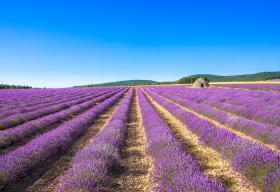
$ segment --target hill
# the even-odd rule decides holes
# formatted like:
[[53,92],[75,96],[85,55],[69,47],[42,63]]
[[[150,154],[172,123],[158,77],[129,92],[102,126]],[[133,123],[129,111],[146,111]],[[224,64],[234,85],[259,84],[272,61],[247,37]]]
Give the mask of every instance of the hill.
[[155,81],[149,80],[123,80],[125,81],[120,81],[112,82],[97,84],[87,85],[87,87],[98,86],[126,86],[143,85],[151,85],[160,83]]
[[198,77],[202,77],[206,78],[211,82],[236,82],[263,81],[276,79],[280,79],[280,71],[278,72],[264,72],[252,74],[237,75],[223,76],[208,74],[198,74],[184,77],[178,80],[174,81],[159,82],[151,80],[128,80],[112,82],[98,84],[94,84],[82,86],[78,86],[81,87],[86,87],[107,86],[124,86],[145,85],[149,85],[170,84],[186,84],[193,83]]
[[239,75],[223,76],[207,74],[198,74],[184,77],[174,82],[175,83],[192,83],[196,78],[201,77],[207,78],[210,82],[233,82],[252,81],[262,81],[274,79],[279,79],[280,77],[280,72],[260,72],[262,73],[249,74]]

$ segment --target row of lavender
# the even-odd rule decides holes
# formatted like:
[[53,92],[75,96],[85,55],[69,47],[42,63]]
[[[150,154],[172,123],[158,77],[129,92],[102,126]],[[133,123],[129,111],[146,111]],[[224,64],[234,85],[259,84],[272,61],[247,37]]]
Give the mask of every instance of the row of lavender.
[[148,153],[153,157],[154,161],[153,182],[155,186],[155,191],[170,191],[174,192],[189,191],[203,191],[212,192],[227,191],[223,184],[213,179],[207,177],[203,172],[199,166],[199,163],[188,153],[184,149],[181,143],[177,141],[175,137],[163,120],[149,102],[140,89],[138,89],[139,100],[143,122],[148,143]]
[[99,90],[103,90],[105,88],[95,88],[91,89],[87,88],[76,88],[74,89],[70,88],[66,88],[64,89],[29,89],[25,90],[19,89],[21,90],[13,89],[7,89],[9,90],[1,89],[0,92],[0,96],[1,94],[0,101],[0,108],[5,107],[20,105],[24,104],[24,103],[28,104],[38,100],[39,98],[42,100],[62,95],[62,96],[71,95],[75,94],[80,93],[94,92]]
[[[99,90],[99,92],[87,93],[80,93],[73,95],[70,96],[66,95],[62,96],[57,96],[57,97],[45,100],[40,100],[42,99],[38,98],[37,99],[39,102],[35,104],[34,103],[30,106],[15,106],[8,109],[4,109],[0,110],[0,119],[2,119],[14,114],[30,112],[33,111],[47,107],[53,106],[54,105],[61,104],[65,102],[77,99],[79,99],[96,94],[100,92]],[[104,93],[104,90],[103,91]]]
[[[46,90],[44,95],[42,95],[43,92],[39,92],[41,93],[40,95],[34,94],[36,95],[32,95],[32,98],[19,98],[18,101],[14,101],[14,99],[11,99],[9,95],[4,96],[3,92],[0,90],[2,98],[2,99],[6,99],[6,101],[0,105],[0,110],[7,110],[14,109],[18,107],[30,106],[40,104],[38,103],[48,102],[56,99],[60,99],[62,97],[72,96],[85,94],[85,92],[79,92],[69,91],[71,90],[65,91],[67,90],[61,91],[51,92],[51,94]],[[20,91],[19,90],[15,90],[13,91],[19,95],[20,95]]]
[[[46,97],[39,96],[35,98],[34,98],[32,102],[27,101],[23,99],[17,104],[13,102],[9,104],[10,103],[5,102],[5,107],[0,108],[0,118],[6,117],[8,115],[19,112],[25,112],[35,110],[41,107],[44,107],[48,105],[52,105],[54,101],[55,102],[59,102],[59,101],[64,99],[71,98],[86,96],[100,92],[103,92],[107,90],[109,91],[111,89],[105,88],[104,89],[82,90],[68,89],[67,92],[62,91],[57,93],[58,94],[54,95],[44,98]],[[3,96],[1,92],[1,90],[0,89],[0,94],[1,98]],[[48,92],[49,91],[46,91],[46,96]],[[5,114],[8,113],[7,115]]]
[[223,156],[225,158],[229,160],[234,168],[243,174],[253,183],[261,189],[265,191],[280,191],[280,155],[269,148],[259,143],[243,138],[228,130],[218,126],[185,110],[178,106],[166,100],[162,97],[147,88],[144,89],[151,95],[154,100],[167,109],[170,113],[174,115],[184,123],[189,130],[196,134],[203,143],[220,152]]
[[219,90],[214,89],[216,96],[212,99],[206,99],[204,103],[208,104],[214,107],[234,114],[239,115],[251,120],[268,124],[274,125],[280,127],[280,110],[279,112],[280,104],[280,92],[262,92],[251,90],[233,90],[221,89],[221,95],[219,95]]
[[124,143],[125,136],[126,130],[126,124],[128,120],[130,107],[134,91],[132,88],[115,111],[101,132],[98,133],[94,139],[94,141],[75,155],[71,168],[67,172],[65,176],[61,179],[60,192],[73,191],[98,191],[99,186],[103,184],[110,171],[111,167],[120,159],[120,155],[121,149]]
[[119,90],[115,90],[117,91],[107,92],[107,91],[101,94],[101,96],[97,95],[91,99],[80,104],[73,104],[73,106],[55,113],[48,115],[42,117],[31,121],[29,121],[15,127],[8,129],[6,129],[0,132],[0,149],[19,141],[35,133],[41,132],[43,130],[48,127],[49,127],[55,123],[59,122],[72,116],[82,112],[82,111],[86,110],[96,103],[104,100],[112,96],[118,92],[119,92]]
[[242,116],[248,119],[273,125],[280,126],[280,110],[279,112],[280,104],[280,92],[263,92],[251,90],[219,89],[221,88],[201,89],[190,88],[183,86],[174,86],[166,87],[162,86],[156,88],[160,91],[165,92],[185,98],[198,103],[211,105],[213,107],[218,108],[237,115]]
[[26,107],[35,105],[51,100],[62,97],[65,97],[77,95],[83,95],[89,93],[94,93],[99,91],[103,91],[107,89],[111,89],[114,87],[103,87],[101,88],[78,88],[72,89],[74,88],[58,89],[38,89],[16,90],[12,89],[8,90],[0,90],[0,112],[1,110],[5,110],[14,109],[20,107]]
[[23,113],[14,114],[2,119],[0,119],[0,129],[4,129],[12,127],[20,124],[24,122],[44,116],[50,114],[54,113],[67,108],[74,105],[87,101],[97,96],[104,94],[104,92],[97,92],[99,93],[94,93],[88,96],[80,96],[77,98],[64,99],[57,104],[55,104],[42,108],[40,108],[36,110]]
[[278,109],[280,108],[280,93],[276,92],[262,92],[251,90],[218,89],[216,88],[208,89],[200,89],[190,88],[183,86],[169,86],[168,89],[162,86],[163,87],[157,87],[158,91],[169,93],[201,104],[206,104],[219,109],[227,111],[227,112],[242,116],[246,118],[260,122],[276,125],[279,123],[279,118],[280,113]]
[[120,98],[127,90],[127,88],[124,88],[112,96],[97,105],[71,120],[67,121],[56,128],[33,139],[26,144],[4,155],[0,156],[0,189],[5,187],[16,181],[19,177],[23,176],[30,171],[30,170],[39,166],[46,160],[57,154],[62,154],[66,152],[71,145],[73,141],[83,133],[95,120],[98,115],[103,111],[108,108]]
[[[250,83],[246,84],[212,84],[216,87],[230,88],[245,89],[257,90],[270,91],[280,91],[280,83],[276,83],[271,84],[267,83],[261,84],[253,84]],[[280,82],[280,80],[278,81]]]
[[[280,146],[280,127],[250,120],[241,116],[235,116],[228,113],[222,110],[213,107],[205,102],[200,103],[195,99],[192,100],[189,96],[189,93],[184,90],[178,90],[178,87],[166,87],[165,89],[169,91],[161,91],[155,88],[153,88],[154,91],[164,96],[169,99],[173,100],[179,104],[189,108],[194,111],[199,113],[207,117],[214,119],[220,123],[230,127],[246,134],[252,137],[265,143],[275,145],[279,150]],[[193,93],[192,89],[190,92]],[[185,94],[182,93],[185,91]]]
[[26,90],[22,89],[22,90],[13,89],[9,89],[5,90],[6,89],[1,89],[0,92],[1,92],[0,105],[1,106],[4,104],[15,104],[22,101],[23,100],[27,101],[31,101],[40,97],[43,99],[46,98],[56,95],[57,95],[60,93],[64,92],[64,90],[52,89],[46,89],[48,90],[42,89],[32,89]]

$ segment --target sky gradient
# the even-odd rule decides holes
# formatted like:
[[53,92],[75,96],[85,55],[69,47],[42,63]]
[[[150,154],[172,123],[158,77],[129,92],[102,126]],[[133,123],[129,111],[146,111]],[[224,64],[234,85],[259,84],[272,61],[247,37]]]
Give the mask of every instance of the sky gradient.
[[175,0],[121,0],[117,1],[111,0],[74,1],[68,0],[0,0],[0,83],[28,85],[39,87],[64,87],[87,84],[132,79],[148,79],[160,81],[175,80],[184,76],[200,73],[223,75],[229,75],[260,72],[265,71],[280,71],[280,2],[276,0]]

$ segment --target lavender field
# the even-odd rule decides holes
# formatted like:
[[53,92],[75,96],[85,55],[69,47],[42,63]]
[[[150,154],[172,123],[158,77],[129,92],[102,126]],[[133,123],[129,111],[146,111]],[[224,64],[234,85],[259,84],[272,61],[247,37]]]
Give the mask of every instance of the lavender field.
[[86,88],[43,89],[6,89],[0,90],[0,191],[86,192],[97,191],[142,192],[189,192],[255,191],[276,192],[280,191],[280,84],[220,84],[210,88],[193,88],[183,85],[139,86],[132,87],[126,86],[117,86]]

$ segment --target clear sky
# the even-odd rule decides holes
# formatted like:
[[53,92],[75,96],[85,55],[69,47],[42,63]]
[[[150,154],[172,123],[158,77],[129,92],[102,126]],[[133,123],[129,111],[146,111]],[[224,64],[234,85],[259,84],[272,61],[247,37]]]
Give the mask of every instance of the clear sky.
[[280,1],[276,0],[128,0],[91,0],[86,1],[58,0],[0,0],[0,83],[21,84],[43,87],[61,87],[130,79],[149,79],[161,81],[175,80],[183,76],[200,73],[206,73],[224,75],[251,73],[266,71],[280,71]]

